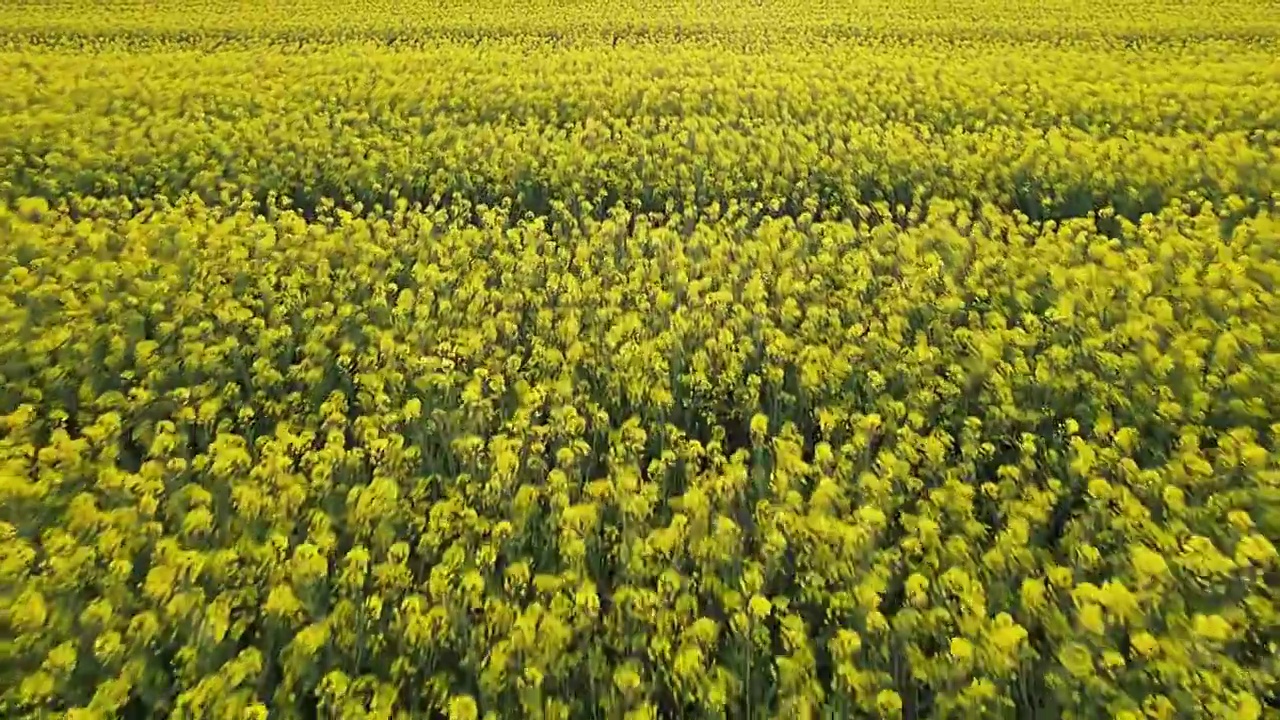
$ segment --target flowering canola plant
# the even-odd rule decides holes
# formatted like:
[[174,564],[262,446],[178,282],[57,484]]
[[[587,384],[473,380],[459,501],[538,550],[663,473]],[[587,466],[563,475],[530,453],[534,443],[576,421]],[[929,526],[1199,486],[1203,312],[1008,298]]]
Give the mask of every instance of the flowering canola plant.
[[1268,718],[1280,710],[1280,18],[1246,2],[983,0],[965,8],[932,0],[711,0],[499,3],[168,0],[150,4],[77,1],[0,7],[0,439],[0,716],[19,718],[957,718]]

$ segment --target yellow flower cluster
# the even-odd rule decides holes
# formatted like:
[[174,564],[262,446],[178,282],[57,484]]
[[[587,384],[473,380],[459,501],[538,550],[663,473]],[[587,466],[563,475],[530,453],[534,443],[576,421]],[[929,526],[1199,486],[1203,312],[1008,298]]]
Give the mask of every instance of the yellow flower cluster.
[[260,9],[216,0],[71,3],[0,8],[0,427],[0,716],[19,718],[754,718],[1266,718],[1280,706],[1280,132],[1279,21],[1242,2],[979,0],[974,10],[932,0],[696,0],[529,4],[268,2]]

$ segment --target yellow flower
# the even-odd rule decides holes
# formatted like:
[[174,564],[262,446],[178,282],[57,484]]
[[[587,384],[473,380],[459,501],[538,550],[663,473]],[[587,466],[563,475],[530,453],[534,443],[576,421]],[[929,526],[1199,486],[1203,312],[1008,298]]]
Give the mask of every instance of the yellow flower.
[[1031,578],[1023,579],[1020,590],[1021,605],[1026,609],[1033,612],[1039,610],[1045,606],[1046,602],[1046,590],[1043,581]]
[[1082,606],[1078,612],[1078,616],[1081,626],[1089,632],[1098,635],[1104,634],[1106,630],[1106,626],[1101,607],[1093,603],[1089,603]]
[[1232,635],[1233,630],[1230,623],[1220,615],[1214,614],[1209,615],[1197,614],[1193,618],[1193,630],[1197,636],[1216,642],[1226,642]]
[[758,443],[763,441],[768,432],[769,424],[769,420],[767,416],[761,413],[755,413],[750,420],[750,431],[753,441]]
[[993,648],[1007,659],[1013,660],[1018,649],[1027,639],[1028,635],[1026,628],[1016,623],[1008,613],[999,613],[992,624],[987,637]]
[[408,400],[404,405],[403,412],[405,419],[410,421],[418,419],[422,413],[422,403],[418,398],[414,397]]
[[1168,570],[1168,565],[1162,556],[1142,546],[1132,546],[1130,552],[1132,564],[1140,579],[1147,580],[1163,576]]
[[1154,655],[1158,649],[1159,645],[1158,641],[1149,633],[1144,631],[1133,634],[1130,638],[1131,645],[1137,653],[1144,657],[1150,657]]
[[748,608],[752,616],[757,619],[762,619],[767,617],[772,610],[772,605],[768,599],[759,595],[753,595],[748,604]]
[[10,617],[16,631],[23,634],[36,632],[45,626],[48,616],[48,609],[43,595],[32,589],[28,589],[21,594],[15,604],[15,610]]
[[642,682],[641,676],[634,667],[627,665],[619,667],[614,673],[614,683],[622,693],[630,693],[639,688]]
[[1098,601],[1115,617],[1124,622],[1131,622],[1140,615],[1139,599],[1121,583],[1110,581],[1104,583],[1098,594]]
[[860,651],[862,644],[861,637],[854,631],[840,628],[830,642],[830,648],[833,656],[839,660],[846,661]]
[[896,691],[886,689],[879,692],[876,697],[876,705],[882,716],[895,717],[901,713],[902,709],[902,699]]
[[1249,693],[1240,693],[1236,708],[1236,717],[1242,720],[1257,720],[1262,717],[1263,711],[1262,706],[1257,697]]
[[910,601],[913,605],[920,606],[927,602],[927,592],[929,585],[928,579],[919,573],[914,573],[909,576],[905,582],[905,590]]
[[1093,662],[1091,654],[1085,646],[1078,643],[1068,642],[1058,652],[1057,657],[1067,671],[1072,675],[1078,678],[1090,677],[1093,673]]
[[478,720],[479,716],[478,708],[475,700],[471,697],[467,695],[459,695],[450,699],[448,710],[448,715],[450,720]]
[[874,634],[883,633],[889,629],[889,625],[887,620],[881,612],[877,610],[867,614],[866,621],[867,630]]
[[1055,587],[1061,589],[1066,589],[1071,587],[1073,574],[1070,568],[1059,566],[1054,566],[1046,569],[1046,575],[1050,583]]
[[1240,565],[1257,565],[1261,566],[1273,563],[1278,557],[1277,550],[1271,541],[1263,535],[1257,534],[1251,534],[1241,539],[1237,544],[1235,551],[1235,562]]

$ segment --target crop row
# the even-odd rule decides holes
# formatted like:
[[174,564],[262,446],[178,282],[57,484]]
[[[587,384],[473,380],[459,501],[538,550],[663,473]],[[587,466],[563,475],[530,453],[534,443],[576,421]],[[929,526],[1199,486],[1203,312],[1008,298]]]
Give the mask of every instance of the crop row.
[[248,44],[304,42],[340,45],[365,39],[415,46],[431,46],[443,40],[486,41],[519,39],[592,44],[620,39],[662,43],[699,42],[792,46],[850,38],[932,45],[974,42],[1144,44],[1220,42],[1274,44],[1280,35],[1280,20],[1271,1],[1236,0],[1179,2],[1175,0],[1063,1],[984,0],[961,8],[927,0],[823,0],[801,3],[791,0],[625,0],[621,2],[517,3],[506,0],[479,5],[458,0],[413,0],[396,3],[380,0],[334,3],[323,0],[269,0],[256,4],[251,12],[235,0],[161,0],[144,4],[123,0],[49,3],[24,0],[6,5],[0,37],[15,45],[67,49],[102,49],[122,46],[179,47],[214,42]]

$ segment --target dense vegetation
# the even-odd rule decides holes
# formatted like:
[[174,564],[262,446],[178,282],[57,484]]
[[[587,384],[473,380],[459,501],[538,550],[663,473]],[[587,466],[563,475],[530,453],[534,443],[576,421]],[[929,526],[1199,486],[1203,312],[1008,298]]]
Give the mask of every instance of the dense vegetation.
[[815,717],[1167,719],[1275,717],[1280,665],[1280,8],[1275,2],[827,0],[712,0],[498,3],[167,0],[147,2],[6,3],[0,10],[0,684],[0,716],[19,718]]

